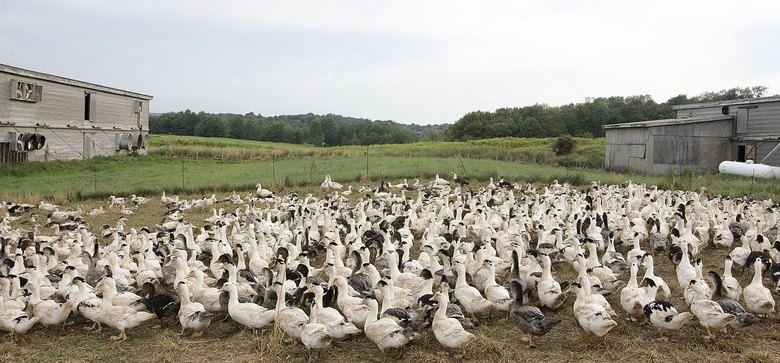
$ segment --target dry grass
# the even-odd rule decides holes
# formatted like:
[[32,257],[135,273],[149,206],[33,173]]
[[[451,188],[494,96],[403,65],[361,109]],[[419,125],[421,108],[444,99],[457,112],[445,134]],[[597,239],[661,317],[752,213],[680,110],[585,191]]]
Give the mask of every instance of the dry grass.
[[[530,350],[520,339],[521,334],[505,316],[498,314],[482,319],[474,332],[478,339],[467,349],[462,361],[516,362],[520,361],[591,362],[655,361],[662,362],[777,362],[780,358],[780,332],[777,328],[778,317],[771,317],[732,336],[718,335],[714,342],[702,340],[703,328],[694,320],[672,336],[671,341],[660,342],[655,328],[626,321],[623,314],[618,319],[619,325],[602,339],[586,334],[578,325],[572,314],[573,295],[564,306],[558,311],[546,313],[560,318],[562,322],[547,335],[536,340],[538,347]],[[103,362],[126,361],[142,362],[269,361],[301,362],[306,360],[306,349],[298,342],[294,342],[269,327],[255,335],[231,321],[223,322],[215,320],[201,338],[180,338],[178,324],[161,329],[155,322],[128,331],[129,340],[118,344],[108,338],[115,333],[108,328],[99,333],[90,333],[81,328],[88,325],[86,321],[70,318],[74,322],[61,337],[55,329],[36,327],[16,342],[11,342],[4,336],[0,336],[0,362],[61,361],[99,361]],[[395,360],[395,351],[384,355],[363,335],[337,344],[321,353],[318,360],[326,362],[375,362]],[[430,331],[424,331],[405,350],[402,361],[417,362],[449,362],[462,360],[455,357],[460,352],[451,352],[440,346]],[[148,196],[153,199],[143,206],[139,214],[128,216],[128,227],[152,226],[157,223],[165,210],[157,196]],[[666,257],[658,256],[656,260],[656,273],[665,278],[672,289],[674,305],[680,310],[687,310],[681,297],[682,292],[677,286],[673,265]],[[705,263],[704,270],[721,271],[726,250],[708,248],[700,254]],[[96,233],[103,224],[114,224],[118,216],[116,210],[103,215],[86,217]],[[568,265],[554,265],[554,273],[559,280],[571,280],[576,276]],[[203,218],[211,214],[211,209],[187,211],[187,219],[199,226]],[[83,201],[85,210],[98,206],[106,206],[104,201]],[[619,313],[618,293],[606,297]],[[739,281],[746,286],[753,273],[747,272]],[[314,188],[306,188],[298,193],[319,192]],[[216,205],[230,210],[233,205]]]

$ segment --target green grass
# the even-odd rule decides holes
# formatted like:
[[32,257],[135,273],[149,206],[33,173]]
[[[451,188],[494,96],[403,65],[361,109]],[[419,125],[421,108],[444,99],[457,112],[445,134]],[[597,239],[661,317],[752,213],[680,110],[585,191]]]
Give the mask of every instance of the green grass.
[[470,159],[502,160],[515,162],[538,163],[561,166],[600,168],[604,157],[604,139],[575,138],[578,145],[573,154],[564,156],[557,156],[552,152],[551,145],[555,139],[523,138],[508,138],[477,140],[464,142],[422,142],[407,144],[395,144],[360,146],[347,146],[323,148],[301,145],[274,143],[232,139],[161,135],[153,135],[150,139],[150,154],[163,156],[202,160],[238,161],[245,160],[262,160],[316,157],[352,157],[365,156],[367,148],[370,155],[383,156],[429,157],[448,158],[460,157]]
[[[598,168],[577,167],[582,164],[590,165],[595,162],[582,160],[603,160],[603,139],[578,139],[578,150],[570,156],[555,157],[548,146],[554,139],[496,139],[454,143],[432,142],[397,145],[369,145],[367,159],[365,147],[316,148],[298,145],[278,144],[238,140],[154,135],[149,156],[96,158],[87,161],[11,164],[0,165],[0,182],[3,186],[0,197],[7,200],[36,200],[46,198],[60,201],[133,194],[144,195],[158,194],[163,190],[173,193],[185,192],[206,195],[214,192],[251,189],[259,182],[278,190],[305,185],[318,185],[328,173],[338,182],[394,180],[420,178],[424,183],[438,174],[449,179],[453,171],[482,185],[491,177],[521,182],[548,183],[557,180],[577,185],[586,185],[593,181],[610,184],[622,184],[630,180],[667,189],[696,190],[706,186],[710,193],[736,197],[748,195],[757,198],[777,200],[780,188],[775,181],[716,174],[686,173],[679,175],[652,176],[606,172]],[[166,156],[160,148],[171,147],[175,156]],[[226,152],[230,153],[230,157],[219,156]],[[559,163],[570,167],[555,166]]]

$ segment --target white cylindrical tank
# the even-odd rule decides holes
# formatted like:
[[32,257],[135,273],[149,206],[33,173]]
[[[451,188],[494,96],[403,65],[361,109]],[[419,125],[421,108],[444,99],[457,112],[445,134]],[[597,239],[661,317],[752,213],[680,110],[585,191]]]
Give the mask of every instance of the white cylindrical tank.
[[722,161],[719,166],[719,172],[724,173],[751,177],[768,178],[780,178],[780,168],[764,164],[756,164],[749,160],[748,162]]

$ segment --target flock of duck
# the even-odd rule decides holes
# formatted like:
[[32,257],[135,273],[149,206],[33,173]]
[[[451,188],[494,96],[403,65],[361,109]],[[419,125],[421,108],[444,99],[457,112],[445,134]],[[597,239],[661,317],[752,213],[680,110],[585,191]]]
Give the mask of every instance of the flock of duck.
[[[321,186],[324,197],[276,194],[258,184],[256,194],[189,200],[163,194],[160,201],[168,208],[159,225],[127,228],[125,217],[94,231],[82,216],[116,210],[125,215],[137,213],[149,201],[141,197],[111,197],[106,208],[67,210],[43,201],[37,205],[2,202],[5,214],[0,223],[0,327],[10,340],[38,325],[63,329],[79,316],[94,322],[90,330],[100,331],[105,324],[119,333],[110,339],[126,340],[128,330],[153,320],[177,319],[183,335],[200,336],[215,319],[231,320],[254,331],[273,325],[304,345],[310,353],[362,333],[383,351],[402,348],[427,328],[446,349],[463,349],[476,338],[472,332],[485,315],[505,316],[516,326],[531,347],[561,321],[556,316],[572,313],[582,330],[601,338],[617,325],[621,315],[632,324],[649,324],[657,328],[662,339],[695,318],[704,329],[705,340],[726,329],[737,330],[774,314],[775,302],[772,293],[780,279],[777,206],[770,201],[721,198],[698,192],[668,191],[631,183],[625,186],[593,184],[582,191],[558,182],[542,187],[490,180],[487,186],[475,187],[454,175],[452,181],[437,177],[428,183],[383,184],[376,188],[345,189],[328,176]],[[732,249],[723,263],[723,273],[703,271],[702,256],[717,248]],[[676,264],[675,276],[659,276],[654,271],[654,258],[667,258]],[[193,222],[186,215],[194,208],[213,208],[212,216]],[[754,274],[750,284],[742,288],[731,269]],[[671,283],[682,300],[686,306],[673,306]],[[604,295],[619,294],[619,307],[614,309]],[[571,282],[556,279],[555,274],[577,275]],[[772,291],[765,286],[765,275],[770,276]]]

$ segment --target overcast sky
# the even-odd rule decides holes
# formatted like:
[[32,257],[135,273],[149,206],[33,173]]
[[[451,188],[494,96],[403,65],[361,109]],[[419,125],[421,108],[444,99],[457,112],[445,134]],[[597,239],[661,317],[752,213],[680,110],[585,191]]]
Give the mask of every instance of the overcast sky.
[[766,85],[770,95],[780,93],[780,1],[424,1],[212,1],[0,0],[0,63],[153,95],[152,113],[183,110],[263,114],[329,113],[409,123],[453,123],[467,112],[545,103],[555,105],[582,102],[588,97],[649,94],[659,103],[681,93],[692,95],[734,87]]

